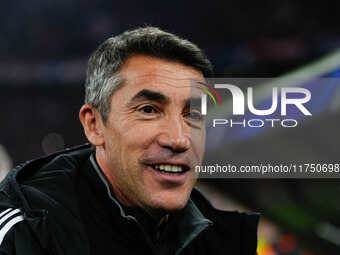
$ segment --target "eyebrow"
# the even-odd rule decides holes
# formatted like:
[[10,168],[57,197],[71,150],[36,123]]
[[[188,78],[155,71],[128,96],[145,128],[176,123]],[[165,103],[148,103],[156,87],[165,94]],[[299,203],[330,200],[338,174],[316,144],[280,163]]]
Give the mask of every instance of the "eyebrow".
[[[156,91],[145,89],[143,89],[133,96],[127,105],[131,105],[136,102],[146,100],[154,101],[167,104],[171,101],[168,97],[161,93]],[[199,97],[197,98],[192,98],[185,100],[184,106],[185,108],[196,107],[201,105],[201,98]]]
[[129,103],[130,104],[137,101],[147,100],[160,102],[161,103],[167,103],[170,101],[169,98],[162,94],[156,91],[148,90],[149,89],[144,89],[140,91],[137,94],[132,97]]

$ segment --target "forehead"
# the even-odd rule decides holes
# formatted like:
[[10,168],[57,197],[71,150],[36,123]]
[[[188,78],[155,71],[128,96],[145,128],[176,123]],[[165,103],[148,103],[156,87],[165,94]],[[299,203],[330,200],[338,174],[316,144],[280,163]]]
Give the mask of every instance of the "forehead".
[[204,78],[201,72],[194,68],[180,63],[165,60],[147,56],[139,55],[128,58],[122,67],[120,73],[121,77],[125,80],[124,85],[126,92],[132,93],[144,89],[150,89],[169,94],[167,95],[174,94],[184,94],[188,97],[197,91],[193,85],[196,81],[203,81]]

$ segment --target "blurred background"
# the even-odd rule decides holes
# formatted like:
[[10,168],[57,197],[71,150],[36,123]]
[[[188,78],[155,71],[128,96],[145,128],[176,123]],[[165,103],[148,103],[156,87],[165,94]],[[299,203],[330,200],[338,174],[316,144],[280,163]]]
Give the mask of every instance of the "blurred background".
[[[340,1],[307,1],[303,0],[265,1],[236,0],[224,1],[118,1],[61,0],[53,1],[33,0],[19,1],[2,1],[0,15],[0,103],[2,111],[0,139],[0,171],[2,175],[13,166],[35,157],[86,142],[78,117],[78,112],[83,102],[83,87],[87,60],[92,51],[106,38],[137,26],[154,25],[193,41],[205,51],[213,63],[217,77],[260,77],[275,78],[299,73],[311,77],[338,77],[340,66],[339,48],[340,44],[339,15]],[[210,179],[201,181],[199,187],[206,192],[216,207],[232,210],[257,211],[262,214],[259,233],[259,255],[308,255],[340,253],[340,185],[338,179],[326,180],[279,179],[271,180],[244,180]],[[300,145],[292,148],[289,140],[282,144],[285,134],[284,130],[266,131],[250,136],[246,133],[238,134],[222,149],[240,158],[259,157],[271,157],[266,153],[275,151],[284,158],[286,153],[307,153],[311,147],[317,153],[304,158],[337,158],[340,139],[337,128],[339,123],[338,96],[339,91],[336,83],[333,87],[318,87],[318,93],[325,93],[324,100],[316,106],[319,114],[307,121],[301,120],[302,126],[289,136]],[[306,141],[300,137],[303,132],[309,132],[314,139]],[[219,144],[211,144],[214,149],[221,148]],[[230,137],[226,134],[225,141],[230,141]]]

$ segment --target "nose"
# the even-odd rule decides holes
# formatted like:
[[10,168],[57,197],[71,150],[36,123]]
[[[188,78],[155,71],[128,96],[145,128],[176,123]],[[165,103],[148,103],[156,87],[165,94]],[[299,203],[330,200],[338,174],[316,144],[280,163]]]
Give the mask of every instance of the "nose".
[[158,137],[158,144],[162,147],[169,149],[174,152],[180,153],[189,150],[190,146],[190,132],[188,128],[189,127],[185,127],[185,124],[181,118],[172,118],[167,121],[166,127],[165,125],[164,127],[163,125],[161,134]]

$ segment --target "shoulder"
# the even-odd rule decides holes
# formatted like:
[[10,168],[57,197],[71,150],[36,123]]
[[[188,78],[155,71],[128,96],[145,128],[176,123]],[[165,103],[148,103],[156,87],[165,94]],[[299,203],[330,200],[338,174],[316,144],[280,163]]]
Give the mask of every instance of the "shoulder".
[[43,209],[47,206],[55,207],[59,204],[66,203],[72,205],[71,199],[74,187],[73,181],[76,177],[79,170],[88,159],[93,150],[90,144],[79,146],[33,160],[29,161],[14,168],[0,184],[0,204],[12,208],[21,208],[26,213],[31,210]]
[[234,211],[225,211],[217,209],[213,206],[203,193],[196,188],[192,191],[191,198],[193,200],[195,204],[202,212],[206,217],[209,217],[218,221],[222,218],[224,224],[229,221],[233,223],[238,224],[244,221],[246,225],[252,225],[252,227],[257,227],[260,215],[259,213],[249,213]]
[[[3,250],[15,246],[25,247],[29,250],[47,249],[47,245],[51,242],[49,233],[53,232],[54,236],[62,237],[64,232],[72,234],[73,229],[78,230],[82,230],[82,223],[80,222],[74,189],[73,179],[77,177],[77,172],[88,159],[93,150],[90,145],[85,145],[26,162],[12,170],[6,178],[0,185],[0,239],[3,237],[0,247],[0,255]],[[62,240],[76,243],[69,235]]]
[[29,186],[40,186],[36,184],[52,181],[51,179],[61,176],[65,176],[74,172],[78,169],[89,156],[94,149],[88,144],[84,145],[75,147],[42,157],[31,160],[19,165],[12,169],[4,180],[0,184],[0,193],[10,194],[15,193],[20,189]]
[[259,219],[259,213],[249,213],[234,211],[224,211],[214,208],[207,198],[198,190],[194,188],[191,198],[205,217],[211,220],[214,224],[200,237],[205,240],[200,240],[204,242],[213,249],[217,247],[227,253],[226,251],[239,254],[255,254],[257,245],[257,230]]
[[28,161],[12,169],[5,179],[0,184],[0,208],[20,208],[24,213],[28,214],[33,210],[45,209],[48,207],[56,208],[60,204],[67,203],[72,205],[71,197],[73,188],[73,178],[89,156],[93,150],[91,146],[87,144],[85,145],[76,147],[59,152],[43,157]]

